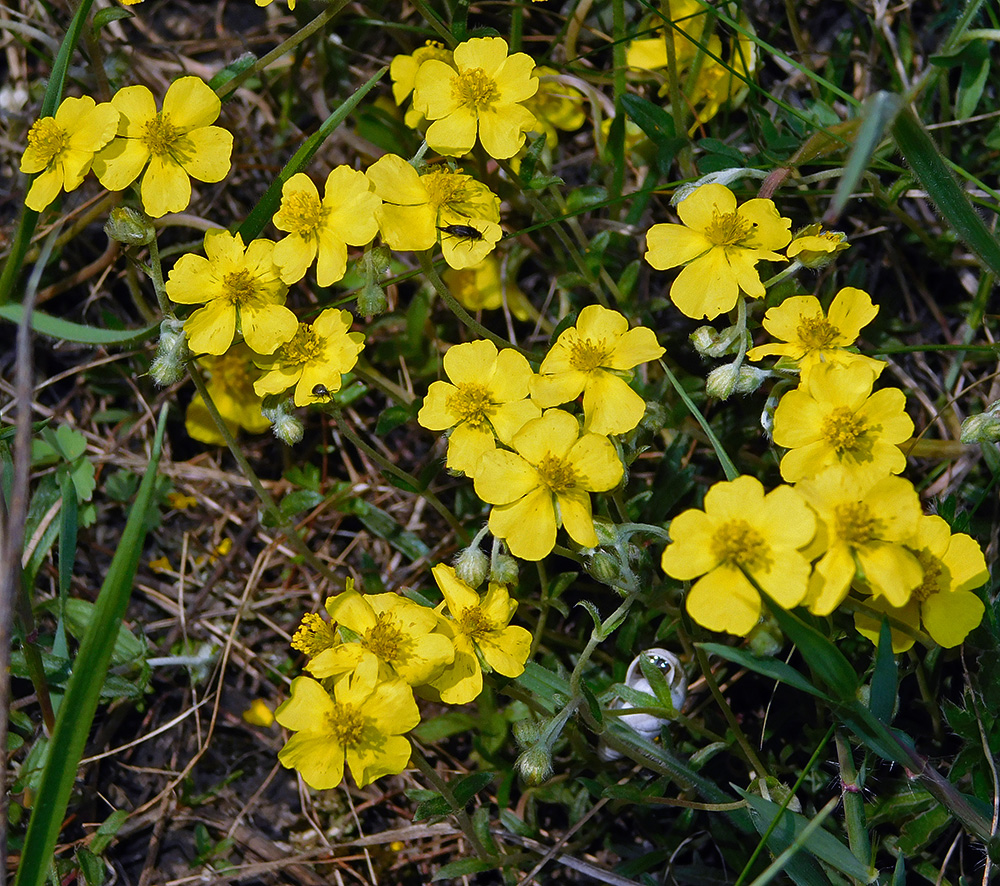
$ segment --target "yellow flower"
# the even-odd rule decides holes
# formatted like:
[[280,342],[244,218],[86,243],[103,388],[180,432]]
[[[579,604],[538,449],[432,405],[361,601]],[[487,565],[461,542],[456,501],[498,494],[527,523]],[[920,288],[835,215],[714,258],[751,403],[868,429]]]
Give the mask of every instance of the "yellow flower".
[[345,592],[327,599],[325,605],[332,621],[356,635],[357,641],[339,642],[317,654],[307,665],[307,670],[318,679],[333,677],[373,667],[377,669],[381,680],[399,677],[411,686],[426,683],[438,676],[454,659],[454,648],[450,639],[436,630],[441,622],[435,611],[393,593],[362,595],[353,589],[353,582],[349,582]]
[[884,596],[892,606],[903,606],[923,580],[923,571],[918,560],[904,545],[914,533],[921,515],[919,499],[913,485],[903,478],[888,476],[874,482],[861,480],[839,467],[831,467],[813,479],[799,482],[795,487],[820,517],[816,541],[809,553],[823,555],[814,568],[806,601],[811,612],[823,616],[830,614],[846,597],[854,580],[861,576],[874,594]]
[[262,698],[257,698],[252,701],[249,708],[242,713],[243,720],[249,724],[269,728],[274,722],[274,715],[267,703]]
[[111,103],[96,104],[92,98],[85,96],[80,98],[71,97],[64,99],[52,117],[44,117],[33,123],[27,134],[27,146],[20,160],[20,170],[27,174],[39,173],[32,182],[24,204],[33,211],[41,211],[53,201],[61,190],[68,192],[78,187],[91,167],[96,152],[105,146],[114,136],[118,126],[119,113]]
[[762,298],[765,292],[755,265],[762,259],[784,261],[774,250],[784,248],[790,241],[790,220],[780,216],[773,202],[767,199],[752,199],[737,207],[735,195],[723,185],[711,183],[699,187],[678,205],[678,214],[684,224],[656,224],[647,233],[647,263],[659,270],[685,265],[670,289],[670,297],[681,312],[694,319],[712,319],[735,306],[740,290],[754,298]]
[[453,429],[449,438],[447,468],[472,476],[481,454],[496,449],[495,436],[506,444],[528,421],[541,416],[541,409],[528,398],[532,370],[524,357],[512,348],[499,351],[491,341],[481,340],[452,346],[444,355],[444,369],[451,382],[433,381],[416,419],[420,425],[435,432]]
[[317,262],[317,281],[320,287],[327,287],[340,280],[346,271],[347,245],[362,246],[370,243],[379,228],[375,214],[381,201],[371,190],[370,183],[363,173],[342,165],[332,170],[327,177],[324,196],[321,201],[316,186],[306,174],[298,173],[283,184],[280,208],[273,218],[275,227],[290,234],[275,245],[274,262],[280,269],[282,280],[289,285],[302,279],[313,260]]
[[513,280],[507,280],[502,272],[500,263],[496,257],[490,255],[481,263],[468,268],[458,269],[450,268],[443,273],[442,279],[459,303],[471,311],[499,309],[506,304],[512,315],[518,320],[525,321],[532,317],[531,303]]
[[[972,590],[983,585],[990,578],[981,548],[976,541],[966,534],[952,534],[946,521],[937,516],[921,516],[915,535],[906,545],[914,552],[924,571],[923,580],[913,591],[910,600],[900,608],[893,607],[883,598],[873,599],[871,607],[917,630],[922,620],[926,632],[942,647],[951,648],[962,643],[969,632],[979,625],[985,610],[984,604]],[[881,619],[858,611],[855,615],[855,625],[858,631],[874,643],[878,643]],[[914,637],[892,628],[892,649],[898,653],[910,649],[914,643]]]
[[870,369],[861,363],[843,365],[825,363],[815,366],[799,386],[782,397],[774,413],[773,438],[778,445],[789,449],[782,459],[780,466],[782,477],[791,483],[817,474],[830,465],[840,465],[849,475],[873,481],[886,474],[897,474],[905,468],[905,457],[898,446],[912,435],[914,425],[904,410],[906,397],[899,388],[886,388],[872,393],[874,378]]
[[342,386],[342,375],[353,368],[364,345],[364,334],[349,331],[354,319],[348,311],[331,308],[322,312],[310,326],[300,322],[292,337],[269,357],[257,357],[257,366],[268,371],[253,385],[259,395],[280,393],[295,385],[294,402],[296,406],[304,406],[326,400]]
[[757,587],[763,589],[773,600],[787,610],[800,604],[806,596],[811,566],[800,550],[814,538],[815,516],[794,489],[782,485],[765,495],[762,483],[750,476],[741,476],[733,481],[716,483],[705,495],[704,510],[689,509],[670,522],[671,543],[663,552],[661,564],[667,575],[686,581],[702,576],[687,593],[686,608],[694,620],[708,629],[745,636],[759,623],[761,602]]
[[643,327],[629,328],[627,319],[620,313],[592,304],[580,312],[576,325],[563,331],[542,362],[538,375],[532,380],[532,398],[544,408],[566,403],[583,393],[585,429],[597,434],[622,434],[636,427],[645,413],[646,403],[627,383],[632,374],[629,370],[642,363],[657,359],[665,352],[658,344],[653,330]]
[[338,680],[334,687],[332,698],[319,682],[308,677],[299,677],[292,681],[290,698],[275,711],[275,718],[279,724],[295,732],[278,754],[279,761],[287,768],[297,769],[309,787],[319,790],[337,787],[342,781],[345,761],[360,788],[382,776],[401,772],[410,760],[411,746],[401,734],[415,727],[420,722],[420,715],[409,686],[400,679],[377,683],[375,671]]
[[158,112],[151,91],[144,86],[127,87],[117,91],[111,102],[121,114],[117,135],[95,158],[94,171],[103,186],[113,191],[122,190],[135,181],[149,164],[139,186],[143,207],[150,216],[157,218],[168,212],[179,212],[188,206],[191,196],[190,178],[211,183],[221,181],[229,172],[233,138],[227,130],[214,125],[222,105],[213,90],[197,77],[181,77],[170,85],[164,99],[162,111]]
[[480,657],[494,670],[507,677],[517,677],[522,673],[531,647],[531,635],[525,628],[509,625],[518,603],[511,599],[505,586],[491,582],[485,595],[481,598],[473,588],[457,577],[453,567],[439,563],[431,572],[445,599],[439,610],[447,608],[449,617],[445,622],[451,631],[455,650],[455,659],[444,673],[430,684],[446,704],[461,704],[474,700],[481,693],[483,684]]
[[[206,386],[214,404],[231,433],[235,434],[240,428],[257,435],[269,429],[270,424],[261,411],[261,398],[254,392],[253,385],[260,373],[251,361],[252,352],[244,343],[238,343],[221,356],[208,356],[199,358],[198,363],[207,373]],[[225,445],[225,439],[219,431],[200,394],[196,394],[188,405],[185,416],[185,428],[191,438],[210,445]]]
[[607,437],[590,432],[582,433],[577,418],[563,411],[551,408],[539,418],[528,422],[511,440],[512,452],[497,450],[484,453],[480,458],[474,474],[475,491],[482,500],[493,505],[488,526],[494,536],[504,540],[514,556],[533,561],[541,560],[553,550],[558,525],[564,525],[571,538],[583,547],[597,547],[598,540],[593,524],[590,493],[608,491],[621,481],[624,469],[615,449]]
[[[432,169],[421,175],[408,163],[396,155],[386,154],[370,167],[366,173],[382,203],[376,212],[381,237],[391,249],[405,251],[430,249],[440,240],[444,258],[451,268],[461,269],[479,265],[501,237],[499,199],[489,188],[467,175],[440,168]],[[465,228],[473,228],[479,235],[460,236]]]
[[747,351],[748,358],[755,361],[766,355],[777,355],[797,363],[804,379],[813,367],[821,363],[834,363],[844,365],[859,363],[867,365],[877,378],[885,366],[884,362],[846,350],[854,344],[862,329],[874,319],[879,310],[865,291],[852,287],[844,287],[837,293],[825,315],[818,299],[811,295],[788,297],[779,305],[768,310],[763,321],[764,328],[783,343],[757,346]]
[[[337,645],[340,641],[334,625],[324,620],[319,613],[306,613],[301,620],[300,624],[292,638],[290,644],[292,648],[303,653],[311,660],[325,651]],[[347,579],[347,589],[353,588],[353,579]]]
[[190,254],[183,255],[173,267],[166,282],[166,293],[171,300],[180,304],[205,304],[186,319],[184,326],[192,352],[219,355],[225,352],[238,332],[242,333],[248,345],[259,354],[269,354],[295,333],[297,318],[284,304],[287,289],[276,275],[272,260],[275,245],[271,240],[255,239],[245,249],[241,235],[220,230],[206,232],[204,240],[206,257]]
[[417,72],[413,94],[413,107],[433,122],[427,130],[426,141],[432,149],[443,155],[458,156],[470,152],[478,136],[487,154],[497,159],[511,158],[526,140],[524,133],[536,127],[535,117],[521,103],[532,96],[538,88],[538,80],[533,76],[534,62],[525,52],[507,56],[508,44],[500,36],[469,39],[454,49],[454,68],[436,58],[424,61]]
[[[417,72],[424,61],[434,58],[454,68],[452,51],[447,49],[441,44],[434,41],[427,41],[426,45],[418,48],[411,55],[399,55],[394,57],[390,65],[389,75],[392,81],[393,98],[397,106],[401,106],[413,92]],[[411,107],[407,111],[404,117],[405,124],[412,129],[417,129],[426,123],[423,115]]]
[[[264,7],[269,6],[272,0],[255,0],[257,7]],[[297,0],[287,0],[289,10],[294,10]]]
[[583,110],[584,96],[578,89],[566,84],[558,71],[551,68],[539,66],[533,71],[538,77],[538,91],[524,102],[524,106],[535,116],[538,129],[546,135],[546,147],[553,149],[558,145],[558,130],[570,132],[579,129],[587,119]]
[[798,232],[786,250],[786,256],[796,259],[804,266],[810,268],[820,268],[829,264],[835,254],[849,248],[845,233],[837,231],[823,231],[821,224],[812,224]]

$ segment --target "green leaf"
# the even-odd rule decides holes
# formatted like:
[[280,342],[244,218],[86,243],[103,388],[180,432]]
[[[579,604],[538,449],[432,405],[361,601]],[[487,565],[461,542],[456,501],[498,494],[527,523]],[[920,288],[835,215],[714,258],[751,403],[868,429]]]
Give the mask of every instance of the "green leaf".
[[835,645],[817,630],[786,610],[768,600],[769,608],[783,631],[797,646],[817,680],[823,682],[838,699],[854,699],[860,679],[847,659]]
[[819,698],[826,699],[826,695],[816,687],[797,670],[784,662],[774,658],[758,658],[745,650],[714,643],[697,644],[711,655],[723,658],[750,670],[783,683]]
[[433,818],[450,815],[452,811],[451,806],[443,796],[438,795],[428,800],[419,803],[416,807],[413,814],[413,821],[418,822]]
[[991,66],[991,53],[990,48],[985,41],[976,41],[969,44],[963,53],[967,59],[962,67],[956,98],[955,115],[956,119],[971,117],[975,113],[981,99]]
[[970,249],[974,251],[994,275],[1000,276],[1000,245],[974,208],[965,192],[958,184],[929,135],[911,109],[905,108],[897,117],[892,131],[897,145],[915,175],[940,213]]
[[309,489],[299,489],[289,493],[282,498],[279,504],[279,509],[283,516],[289,517],[308,509],[316,507],[325,500],[325,495]]
[[459,712],[449,712],[421,722],[410,734],[423,743],[433,743],[457,734],[471,731],[476,725],[477,719],[468,714]]
[[95,34],[111,23],[122,19],[134,17],[134,13],[121,7],[108,7],[97,11],[92,22],[93,31]]
[[343,505],[346,512],[353,513],[373,533],[387,542],[414,562],[430,556],[430,550],[426,543],[415,534],[403,529],[390,514],[361,499],[353,499]]
[[82,756],[114,647],[106,638],[116,635],[130,596],[145,537],[146,510],[153,505],[155,483],[168,411],[166,407],[161,411],[149,465],[98,597],[93,618],[78,651],[66,693],[59,708],[47,758],[26,834],[15,886],[44,886]]
[[256,64],[257,59],[252,52],[245,52],[235,60],[213,75],[208,84],[212,90],[218,92],[221,87],[232,80],[242,75]]
[[[71,635],[79,640],[85,637],[97,616],[97,604],[77,598],[68,598],[65,603],[66,626]],[[111,653],[111,662],[116,665],[133,663],[143,658],[147,650],[146,644],[140,640],[123,624],[119,624]]]
[[451,879],[456,879],[470,875],[494,869],[495,864],[476,858],[468,858],[449,863],[440,868],[432,877],[432,882]]
[[85,886],[102,886],[105,878],[105,870],[104,863],[101,858],[86,847],[80,847],[75,854]]
[[883,617],[880,633],[871,685],[869,708],[876,718],[887,725],[891,723],[896,701],[898,675],[896,661],[892,649],[892,638],[888,620]]
[[318,131],[308,138],[282,170],[237,230],[246,244],[257,238],[275,213],[280,203],[283,185],[294,175],[303,170],[327,138],[389,70],[385,65],[360,87],[327,118]]
[[[133,330],[111,330],[79,324],[49,315],[36,310],[31,313],[30,324],[32,329],[40,334],[59,340],[92,345],[110,345],[123,347],[137,345],[145,341],[158,332],[159,323]],[[19,325],[24,312],[23,306],[19,304],[0,304],[0,318]]]
[[497,772],[478,772],[463,777],[453,782],[449,785],[457,803],[464,807],[477,793],[494,780],[497,776]]
[[[801,837],[810,820],[765,798],[734,786],[735,790],[746,800],[755,814],[754,819],[759,832],[763,833],[780,813],[780,819],[768,838],[767,843],[769,849],[776,854],[784,851]],[[847,876],[864,883],[871,883],[877,878],[876,874],[856,858],[850,849],[829,832],[820,828],[813,831],[805,840],[801,848]]]

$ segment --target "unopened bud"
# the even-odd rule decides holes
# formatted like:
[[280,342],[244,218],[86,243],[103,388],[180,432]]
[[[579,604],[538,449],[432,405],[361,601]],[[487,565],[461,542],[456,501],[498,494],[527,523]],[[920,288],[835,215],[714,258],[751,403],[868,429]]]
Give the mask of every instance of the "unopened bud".
[[454,562],[455,571],[458,578],[473,588],[478,587],[485,580],[490,569],[489,557],[481,551],[477,545],[471,545],[460,552]]
[[190,355],[184,330],[183,321],[169,318],[163,320],[160,327],[160,337],[157,349],[157,354],[150,367],[150,375],[160,388],[180,381],[186,370],[186,362]]
[[812,224],[798,232],[786,250],[787,257],[798,260],[804,267],[812,269],[822,268],[829,264],[838,252],[845,250],[850,246],[846,239],[846,234],[839,231],[822,231],[822,225]]
[[596,549],[586,558],[585,565],[588,573],[595,579],[605,585],[613,586],[618,583],[621,573],[620,563],[612,554],[600,549]]
[[551,755],[546,747],[542,745],[535,745],[522,753],[517,760],[515,765],[522,779],[527,786],[536,786],[542,784],[552,776],[553,770]]
[[593,520],[594,529],[598,539],[598,546],[610,547],[618,543],[619,537],[619,531],[616,524],[604,518],[596,517]]
[[770,658],[775,656],[782,650],[784,639],[779,627],[773,619],[766,618],[755,626],[747,636],[747,644],[751,652],[759,658]]
[[1000,442],[1000,416],[997,409],[997,404],[993,404],[987,411],[977,415],[971,416],[964,420],[961,425],[960,441],[965,444],[972,443],[993,443]]
[[769,376],[769,372],[752,366],[742,365],[739,370],[735,389],[735,393],[742,394],[747,394],[755,392]]
[[739,377],[739,365],[732,363],[716,368],[709,373],[706,382],[706,392],[708,396],[720,400],[725,400],[734,393]]
[[155,238],[156,232],[148,216],[140,210],[125,206],[119,206],[111,210],[109,217],[104,227],[106,234],[112,239],[127,245],[136,246],[150,244]]
[[382,288],[379,284],[373,281],[365,282],[359,294],[357,303],[359,313],[368,318],[380,315],[388,309],[388,301]]
[[281,398],[276,404],[270,405],[265,401],[261,408],[262,413],[272,426],[272,431],[277,438],[288,445],[297,444],[303,438],[304,430],[302,422],[289,412],[289,401]]
[[517,560],[509,555],[497,553],[492,559],[489,578],[491,582],[504,585],[509,585],[517,583],[519,573]]
[[689,337],[692,346],[703,356],[718,359],[730,354],[734,354],[738,352],[740,345],[740,329],[736,326],[729,327],[721,331],[717,331],[714,327],[706,325],[696,329]]
[[529,747],[537,743],[541,735],[541,730],[537,722],[529,718],[518,720],[512,724],[512,732],[519,748],[524,749]]

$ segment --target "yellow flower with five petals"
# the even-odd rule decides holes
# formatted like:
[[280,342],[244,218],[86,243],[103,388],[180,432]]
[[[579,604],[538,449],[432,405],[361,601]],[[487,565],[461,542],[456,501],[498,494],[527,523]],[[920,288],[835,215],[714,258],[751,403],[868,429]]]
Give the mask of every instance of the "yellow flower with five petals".
[[555,544],[558,525],[563,525],[572,539],[582,546],[592,548],[599,543],[593,523],[590,493],[612,490],[623,478],[624,468],[614,446],[606,436],[581,430],[578,420],[564,410],[550,409],[539,418],[528,422],[511,440],[512,452],[499,449],[482,454],[475,469],[474,480],[476,494],[484,501],[493,505],[489,519],[489,528],[494,536],[504,540],[514,556],[533,561],[541,560],[551,552]]
[[508,56],[508,45],[502,37],[481,37],[468,40],[458,45],[453,52],[453,67],[437,59],[423,61],[417,72],[413,92],[413,107],[432,122],[426,133],[427,144],[438,153],[448,156],[459,156],[470,152],[478,137],[487,153],[495,159],[508,159],[516,153],[525,141],[525,133],[537,127],[535,117],[521,103],[535,94],[539,81],[533,76],[534,62],[525,52]]
[[144,210],[154,218],[186,209],[191,199],[191,178],[210,183],[221,181],[229,173],[233,139],[232,134],[214,124],[220,113],[221,103],[214,91],[198,77],[181,77],[171,84],[164,98],[162,110],[158,112],[151,91],[145,86],[124,87],[114,95],[111,102],[120,113],[117,136],[96,155],[93,168],[102,185],[112,191],[125,189],[146,170],[139,185]]
[[[255,435],[270,429],[270,422],[262,414],[260,396],[254,392],[253,383],[261,374],[252,362],[253,352],[245,343],[236,343],[220,356],[205,355],[196,361],[206,374],[206,386],[215,406],[230,432],[235,435],[241,428]],[[226,442],[214,421],[200,393],[195,393],[185,412],[185,429],[191,438],[210,445],[224,446]]]
[[95,154],[113,138],[118,128],[119,112],[110,102],[98,104],[88,96],[78,98],[69,97],[63,100],[53,116],[41,118],[33,123],[27,135],[27,146],[20,160],[20,172],[36,175],[25,199],[25,206],[35,211],[41,211],[53,201],[61,190],[68,192],[78,187],[91,167]]
[[678,205],[677,212],[683,224],[656,224],[647,233],[646,261],[658,271],[684,265],[670,289],[670,297],[681,312],[694,319],[706,318],[710,320],[734,307],[741,291],[753,298],[763,298],[765,291],[755,266],[759,260],[786,261],[776,250],[784,248],[791,240],[790,219],[781,217],[770,199],[754,198],[738,206],[734,194],[722,184],[708,183],[696,189]]

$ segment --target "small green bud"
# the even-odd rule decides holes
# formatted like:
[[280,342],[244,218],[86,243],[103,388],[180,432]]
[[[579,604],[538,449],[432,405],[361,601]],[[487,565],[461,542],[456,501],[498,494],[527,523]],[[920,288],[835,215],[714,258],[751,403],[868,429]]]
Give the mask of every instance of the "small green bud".
[[382,288],[379,284],[373,281],[365,282],[358,297],[357,305],[359,313],[368,318],[383,314],[388,309],[388,301]]
[[548,749],[542,745],[536,745],[521,753],[515,764],[519,774],[527,786],[537,786],[543,783],[553,775],[553,769],[551,757]]
[[733,393],[744,394],[751,393],[759,388],[762,383],[769,377],[769,372],[752,366],[731,363],[714,369],[709,373],[706,383],[706,393],[713,398],[721,400],[728,399]]
[[711,326],[706,325],[696,329],[689,337],[692,346],[703,356],[719,359],[729,354],[734,354],[739,351],[740,343],[740,331],[738,327],[734,326],[718,331]]
[[517,560],[512,556],[504,554],[496,554],[492,559],[489,578],[491,582],[504,585],[517,584],[519,572]]
[[611,547],[617,544],[619,540],[619,532],[616,524],[604,518],[596,517],[593,520],[595,532],[598,538],[598,546],[605,547]]
[[168,318],[161,322],[157,354],[150,367],[150,375],[158,387],[164,387],[180,380],[186,371],[186,362],[190,355],[182,321]]
[[529,718],[525,718],[514,722],[512,725],[512,732],[519,748],[524,749],[536,744],[541,736],[541,730],[538,724],[533,720]]
[[964,420],[961,426],[960,441],[965,444],[976,443],[993,443],[1000,442],[1000,414],[998,414],[999,401],[990,406],[988,410],[977,415],[971,416]]
[[752,629],[747,638],[747,643],[750,650],[754,655],[760,658],[770,658],[779,654],[784,644],[784,637],[774,619],[767,618],[759,623]]
[[120,206],[112,209],[104,228],[109,238],[130,246],[147,245],[155,239],[156,232],[148,216],[140,210],[126,206]]
[[280,440],[290,446],[299,443],[303,437],[304,429],[302,422],[289,412],[289,406],[290,400],[282,399],[272,406],[265,402],[262,406],[262,414],[271,424],[274,435]]
[[768,371],[747,365],[741,365],[738,375],[735,392],[739,394],[747,394],[752,393],[758,389],[761,385],[770,375]]
[[456,574],[462,581],[474,588],[478,587],[486,578],[490,569],[489,558],[479,549],[478,545],[471,545],[459,553],[454,562]]
[[586,558],[585,567],[588,573],[596,580],[608,586],[614,586],[618,584],[621,574],[621,567],[618,559],[606,551],[597,548]]

